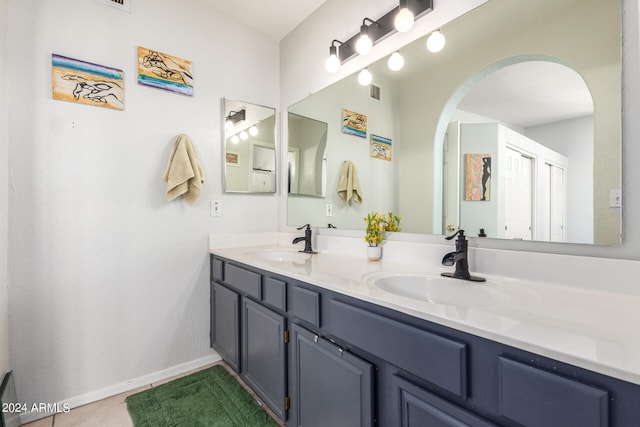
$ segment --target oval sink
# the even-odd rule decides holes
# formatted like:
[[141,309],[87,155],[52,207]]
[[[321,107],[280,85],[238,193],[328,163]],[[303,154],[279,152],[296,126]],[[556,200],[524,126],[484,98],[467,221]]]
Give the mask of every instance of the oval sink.
[[253,252],[253,256],[257,259],[265,261],[290,262],[295,261],[302,261],[306,260],[310,258],[310,254],[306,253],[302,253],[295,249],[266,249]]
[[465,307],[487,307],[499,305],[503,298],[496,290],[484,283],[471,282],[434,275],[407,273],[400,273],[373,277],[368,280],[372,286],[385,292],[408,298],[431,302],[437,304]]

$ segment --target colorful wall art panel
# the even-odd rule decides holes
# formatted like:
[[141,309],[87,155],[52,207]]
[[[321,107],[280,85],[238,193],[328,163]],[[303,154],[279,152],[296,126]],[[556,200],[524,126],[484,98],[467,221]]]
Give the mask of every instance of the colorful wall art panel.
[[465,200],[470,201],[489,201],[491,192],[491,156],[488,154],[465,154]]
[[124,110],[124,74],[122,70],[79,60],[55,54],[52,54],[52,94],[54,99],[69,101],[84,104],[98,106],[120,110]]
[[343,128],[342,126],[343,133],[354,135],[364,138],[366,138],[367,130],[367,117],[366,115],[354,112],[347,109],[343,109],[343,119],[342,117]]
[[392,140],[388,138],[372,134],[370,137],[370,156],[375,158],[389,161],[392,160]]
[[158,88],[190,96],[193,96],[193,85],[192,62],[187,60],[142,47],[138,47],[138,83],[144,85]]

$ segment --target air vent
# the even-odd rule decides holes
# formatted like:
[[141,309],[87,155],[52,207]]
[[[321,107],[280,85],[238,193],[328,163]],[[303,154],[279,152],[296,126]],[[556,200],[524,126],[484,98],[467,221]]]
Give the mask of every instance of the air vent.
[[380,100],[381,98],[381,91],[380,87],[372,84],[369,86],[370,90],[370,98],[377,100]]
[[95,0],[97,1],[104,4],[111,6],[112,6],[125,12],[130,12],[130,4],[132,0]]

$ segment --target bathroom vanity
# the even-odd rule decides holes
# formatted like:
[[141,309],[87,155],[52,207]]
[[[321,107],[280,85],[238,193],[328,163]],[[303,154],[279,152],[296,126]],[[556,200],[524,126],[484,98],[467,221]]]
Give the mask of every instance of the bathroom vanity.
[[[616,354],[616,344],[606,345],[602,330],[583,330],[583,325],[560,326],[557,319],[536,315],[529,307],[541,304],[540,289],[521,289],[522,283],[499,283],[489,278],[488,285],[498,290],[494,297],[475,297],[461,304],[436,298],[432,301],[396,295],[374,285],[376,278],[389,274],[412,276],[406,266],[387,263],[384,268],[360,258],[326,253],[299,256],[296,250],[275,248],[214,249],[211,255],[211,345],[287,426],[494,426],[637,426],[640,422],[640,377],[632,360],[616,365],[615,360],[629,358],[629,353]],[[486,286],[446,279],[453,286]],[[610,353],[612,362],[596,353]],[[589,347],[593,354],[580,355]],[[597,338],[588,342],[590,333]]]

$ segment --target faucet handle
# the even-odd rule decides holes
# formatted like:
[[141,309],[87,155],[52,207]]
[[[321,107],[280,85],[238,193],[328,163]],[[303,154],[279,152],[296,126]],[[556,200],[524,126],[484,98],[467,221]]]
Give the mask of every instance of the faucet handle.
[[450,236],[445,237],[446,240],[451,240],[457,236],[460,235],[459,239],[462,240],[466,239],[465,238],[464,231],[463,229],[459,229],[457,232]]
[[305,224],[307,225],[304,225],[300,227],[297,228],[297,230],[301,230],[305,228],[310,230],[310,224]]

